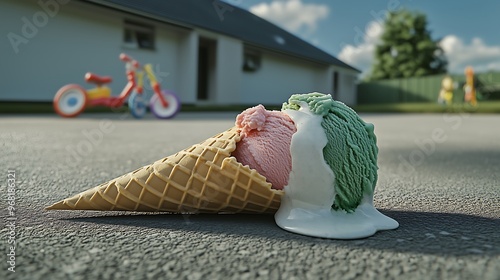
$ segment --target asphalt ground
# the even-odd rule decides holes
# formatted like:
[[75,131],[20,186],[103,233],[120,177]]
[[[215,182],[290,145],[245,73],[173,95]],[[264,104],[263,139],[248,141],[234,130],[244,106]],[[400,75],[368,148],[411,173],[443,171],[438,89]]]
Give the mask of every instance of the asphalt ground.
[[[379,145],[379,179],[375,195],[375,207],[401,224],[397,230],[379,232],[372,237],[356,240],[332,240],[302,236],[284,231],[276,226],[272,215],[195,215],[125,212],[45,211],[46,206],[178,151],[232,126],[236,113],[182,113],[174,120],[156,120],[151,117],[138,121],[123,113],[110,114],[85,114],[75,119],[64,119],[51,115],[0,116],[1,230],[1,260],[0,279],[321,279],[500,279],[500,115],[392,114],[367,114],[362,116],[366,121],[374,123]],[[14,204],[15,209],[8,209],[9,203]]]

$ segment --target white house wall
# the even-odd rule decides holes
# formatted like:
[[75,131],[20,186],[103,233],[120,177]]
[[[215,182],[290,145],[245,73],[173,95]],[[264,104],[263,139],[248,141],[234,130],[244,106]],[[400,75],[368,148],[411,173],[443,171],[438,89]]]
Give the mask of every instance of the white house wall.
[[240,88],[241,92],[240,103],[245,104],[256,104],[260,103],[269,104],[280,104],[288,100],[290,95],[296,93],[307,93],[316,91],[326,93],[331,93],[331,84],[328,80],[328,67],[303,60],[272,53],[263,52],[260,69],[254,72],[243,72],[242,82]]
[[14,33],[27,38],[27,43],[13,47],[9,40],[0,40],[1,59],[0,66],[0,76],[1,82],[0,101],[12,100],[17,101],[50,101],[58,89],[65,84],[75,83],[87,86],[84,81],[84,74],[89,71],[102,75],[109,75],[113,77],[112,89],[114,94],[118,94],[123,88],[126,82],[124,64],[117,58],[121,52],[125,52],[137,59],[142,63],[152,63],[163,86],[174,90],[181,89],[195,92],[191,89],[179,87],[178,81],[179,75],[177,56],[179,52],[179,33],[168,29],[156,27],[156,47],[155,51],[124,48],[123,42],[123,19],[137,20],[137,18],[96,6],[74,1],[57,1],[69,3],[59,5],[59,11],[52,17],[48,16],[45,24],[39,26],[34,34],[23,35],[24,20],[33,21],[37,16],[42,19],[41,13],[47,13],[34,1],[3,0],[0,15],[3,24],[0,25],[0,34]]
[[197,100],[197,78],[198,56],[198,33],[194,32],[186,32],[185,34],[181,34],[180,39],[180,44],[178,56],[176,62],[178,66],[176,72],[170,77],[177,77],[178,81],[175,87],[177,89],[176,93],[181,97],[181,103],[195,104]]
[[219,104],[239,104],[240,89],[242,77],[243,45],[241,41],[224,36],[219,36],[217,42],[216,65],[216,76],[215,102]]
[[[217,40],[215,70],[211,77],[213,81],[211,90],[213,94],[206,103],[217,104],[282,104],[292,93],[306,93],[315,91],[327,93],[333,93],[333,71],[340,71],[338,99],[348,104],[355,104],[356,96],[355,73],[293,57],[262,50],[261,68],[255,72],[242,72],[244,42],[236,39],[202,29],[186,30],[83,2],[64,0],[48,0],[40,2],[58,3],[56,11],[51,15],[38,4],[38,0],[2,0],[0,11],[0,34],[4,34],[0,44],[0,101],[51,101],[58,89],[67,83],[76,83],[88,88],[92,86],[85,83],[84,74],[89,71],[97,74],[113,76],[113,81],[110,85],[115,95],[119,94],[126,82],[124,64],[117,58],[122,51],[138,59],[142,63],[151,63],[163,88],[171,89],[177,93],[185,104],[199,103],[197,97],[198,40],[200,36]],[[155,26],[155,50],[146,50],[127,48],[123,42],[124,24],[125,19]],[[6,36],[23,38],[24,42],[17,45],[10,43]],[[32,25],[36,29],[31,30],[28,25]]]

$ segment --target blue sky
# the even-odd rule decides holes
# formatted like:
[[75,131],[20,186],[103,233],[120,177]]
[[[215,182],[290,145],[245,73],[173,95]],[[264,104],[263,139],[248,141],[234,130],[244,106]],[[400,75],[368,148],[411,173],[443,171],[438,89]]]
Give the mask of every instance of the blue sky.
[[354,0],[350,1],[332,0],[224,0],[227,2],[246,9],[278,25],[363,71],[367,73],[373,60],[373,50],[383,29],[381,23],[387,11],[404,8],[425,13],[429,23],[428,27],[432,33],[432,38],[440,40],[449,60],[449,71],[455,73],[462,73],[465,66],[472,65],[478,72],[492,70],[500,70],[500,1],[494,0],[469,1],[460,0],[452,1],[408,0]]

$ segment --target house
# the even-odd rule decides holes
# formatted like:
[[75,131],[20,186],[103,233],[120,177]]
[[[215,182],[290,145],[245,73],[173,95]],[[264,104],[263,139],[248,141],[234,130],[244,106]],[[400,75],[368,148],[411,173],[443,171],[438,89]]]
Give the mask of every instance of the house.
[[325,52],[263,19],[247,11],[218,0],[28,0],[3,0],[0,15],[2,19],[0,47],[1,52],[0,73],[0,101],[51,101],[56,91],[64,84],[75,83],[86,86],[83,77],[87,71],[114,77],[110,86],[117,95],[125,85],[124,65],[117,57],[123,51],[143,63],[151,63],[163,86],[176,92],[184,104],[281,104],[293,93],[305,93],[315,91],[332,94],[336,99],[352,105],[356,103],[356,81],[359,71]]

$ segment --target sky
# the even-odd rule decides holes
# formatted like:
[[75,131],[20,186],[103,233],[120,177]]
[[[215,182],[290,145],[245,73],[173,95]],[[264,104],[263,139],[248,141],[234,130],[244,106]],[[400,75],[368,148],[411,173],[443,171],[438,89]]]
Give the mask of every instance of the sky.
[[369,73],[373,58],[374,49],[383,31],[383,22],[388,12],[403,8],[427,14],[428,25],[432,38],[439,41],[448,59],[448,72],[453,73],[463,73],[465,67],[471,64],[477,72],[500,70],[500,0],[481,0],[477,1],[453,0],[434,1],[428,0],[353,0],[349,1],[335,0],[224,0],[229,3],[248,10],[255,14],[268,20],[362,71],[364,76]]

